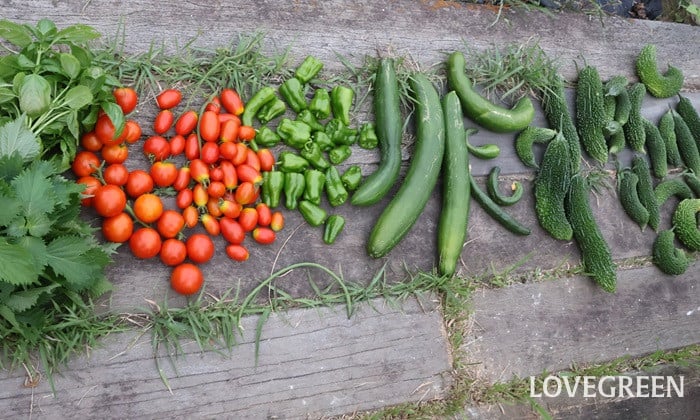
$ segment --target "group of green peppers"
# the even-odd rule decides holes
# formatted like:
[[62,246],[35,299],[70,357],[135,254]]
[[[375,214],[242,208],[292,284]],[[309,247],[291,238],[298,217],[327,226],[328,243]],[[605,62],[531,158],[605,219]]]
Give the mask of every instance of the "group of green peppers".
[[[360,167],[356,165],[350,166],[341,174],[337,167],[351,155],[351,145],[356,144],[369,150],[378,147],[378,140],[372,123],[365,123],[359,129],[350,127],[351,123],[350,114],[355,94],[352,88],[340,85],[334,87],[329,91],[322,87],[314,88],[312,98],[307,102],[309,83],[323,68],[322,62],[312,56],[307,56],[294,72],[294,76],[284,81],[276,92],[272,87],[263,87],[247,102],[242,121],[251,125],[255,117],[261,124],[254,140],[257,145],[263,147],[272,147],[282,144],[292,149],[283,151],[279,154],[274,170],[264,173],[261,189],[261,199],[271,208],[279,206],[283,195],[285,208],[298,209],[307,223],[312,226],[325,226],[323,238],[325,243],[332,244],[345,225],[345,219],[339,214],[330,215],[321,205],[321,198],[325,195],[330,205],[336,207],[347,201],[349,194],[358,187],[362,179]],[[279,117],[275,129],[266,125]],[[295,113],[295,119],[288,116],[288,109]]]

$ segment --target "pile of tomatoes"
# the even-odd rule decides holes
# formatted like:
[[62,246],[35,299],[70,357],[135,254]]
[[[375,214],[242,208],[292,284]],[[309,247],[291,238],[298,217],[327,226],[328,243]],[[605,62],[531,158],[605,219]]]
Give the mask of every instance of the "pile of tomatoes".
[[[115,100],[127,117],[122,131],[118,133],[107,114],[100,114],[93,130],[82,135],[81,148],[71,166],[78,183],[85,185],[82,204],[93,208],[102,218],[102,233],[105,240],[117,243],[126,243],[134,256],[140,259],[159,258],[164,264],[173,268],[170,279],[171,287],[180,294],[191,295],[202,289],[204,277],[199,265],[208,262],[214,255],[215,248],[212,237],[221,235],[226,241],[226,253],[233,260],[246,261],[249,254],[244,242],[249,233],[259,244],[271,244],[284,224],[284,216],[278,211],[273,211],[259,199],[264,172],[272,170],[276,159],[269,149],[256,147],[254,143],[255,129],[242,124],[240,118],[245,106],[235,89],[226,88],[207,102],[199,113],[191,108],[178,113],[176,109],[182,103],[182,93],[176,89],[165,89],[156,98],[158,109],[152,128],[152,134],[146,136],[138,122],[128,117],[138,103],[137,91],[129,87],[121,87],[114,90]],[[144,137],[142,148],[150,163],[150,168],[129,170],[125,164],[129,155],[129,145],[139,142]],[[166,195],[174,195],[175,208],[168,208],[161,198]],[[204,229],[191,230],[200,224]]]

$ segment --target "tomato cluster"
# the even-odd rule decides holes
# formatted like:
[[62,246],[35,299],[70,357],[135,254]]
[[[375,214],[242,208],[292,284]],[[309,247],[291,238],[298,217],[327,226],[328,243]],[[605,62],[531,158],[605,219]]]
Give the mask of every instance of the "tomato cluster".
[[[256,133],[252,127],[241,124],[240,116],[245,108],[236,90],[226,88],[204,105],[201,115],[190,108],[176,115],[176,109],[183,99],[178,89],[165,89],[157,97],[158,112],[151,127],[153,134],[146,137],[141,148],[150,161],[150,168],[128,170],[125,163],[129,155],[129,145],[138,142],[143,136],[142,128],[135,120],[127,118],[123,131],[118,133],[107,114],[100,115],[93,130],[82,135],[81,148],[71,166],[78,183],[86,185],[82,204],[93,208],[103,218],[102,231],[105,240],[117,243],[127,243],[135,258],[145,259],[158,257],[165,265],[174,267],[171,276],[171,287],[180,294],[189,295],[199,291],[205,279],[198,265],[208,262],[213,256],[215,247],[212,238],[220,235],[226,242],[225,252],[232,260],[245,261],[250,256],[244,242],[249,233],[259,244],[271,244],[284,224],[284,216],[278,211],[273,211],[259,199],[264,172],[273,170],[275,156],[269,149],[256,147],[253,141]],[[139,97],[132,88],[122,87],[114,91],[115,100],[126,116],[135,109]],[[161,197],[166,190],[175,195],[175,208],[167,208]],[[188,231],[200,225],[207,232]],[[180,166],[174,162],[182,155],[185,163]]]

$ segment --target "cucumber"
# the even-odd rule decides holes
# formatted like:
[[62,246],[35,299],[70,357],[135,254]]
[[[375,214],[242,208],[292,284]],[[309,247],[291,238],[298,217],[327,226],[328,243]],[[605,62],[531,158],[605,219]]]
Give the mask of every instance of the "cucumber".
[[691,260],[688,257],[683,249],[674,247],[675,235],[673,230],[669,229],[663,231],[658,234],[652,246],[652,261],[663,273],[671,275],[679,275],[684,273],[687,269]]
[[[467,148],[469,153],[480,159],[488,160],[496,158],[500,153],[500,147],[496,144],[491,143],[475,146],[467,142]],[[467,137],[470,135],[470,131],[466,130]]]
[[689,128],[699,148],[700,148],[700,116],[697,111],[693,106],[691,101],[686,97],[679,95],[679,101],[676,107],[676,110]]
[[646,149],[649,156],[652,172],[655,177],[661,179],[667,175],[668,171],[667,155],[665,143],[657,126],[645,118],[642,119],[645,131],[645,135]]
[[362,206],[368,206],[376,203],[383,198],[394,185],[399,176],[401,164],[401,144],[403,128],[400,106],[400,98],[394,61],[389,58],[382,58],[376,73],[374,85],[374,94],[373,105],[375,117],[375,132],[379,141],[380,161],[378,168],[366,178],[353,194],[350,201],[353,205]]
[[696,217],[697,213],[700,212],[700,199],[685,199],[680,202],[676,208],[672,217],[673,228],[679,241],[687,248],[691,251],[700,251],[700,231]]
[[636,72],[640,80],[652,96],[659,98],[669,98],[674,95],[678,94],[683,85],[684,77],[681,70],[669,64],[667,71],[662,75],[657,68],[656,47],[654,44],[647,44],[641,50],[635,62]]
[[589,200],[588,187],[585,179],[579,173],[571,177],[571,184],[567,200],[567,214],[573,230],[573,237],[581,253],[581,260],[585,273],[593,279],[604,291],[612,293],[616,291],[617,278],[616,273],[616,267],[613,261],[611,251],[598,226],[592,212]]
[[676,140],[675,127],[672,110],[669,110],[662,115],[658,123],[659,131],[665,143],[667,162],[672,167],[679,167],[683,164],[681,159]]
[[482,190],[470,172],[469,180],[470,182],[470,189],[471,195],[484,211],[495,220],[509,231],[515,234],[523,236],[529,235],[531,231],[530,229],[522,224],[505,211],[490,198],[487,193]]
[[415,107],[416,141],[407,173],[397,192],[381,213],[370,234],[367,246],[368,255],[377,259],[385,255],[399,243],[414,224],[422,212],[437,182],[445,149],[445,123],[439,95],[434,85],[422,73],[415,73],[409,80]]
[[649,213],[649,217],[648,224],[653,230],[657,231],[660,221],[660,210],[654,193],[653,184],[648,164],[645,158],[641,155],[635,154],[632,159],[632,171],[638,176],[637,191],[640,201]]
[[515,148],[516,154],[524,165],[533,168],[538,168],[539,166],[536,161],[533,149],[533,144],[538,143],[546,143],[553,139],[557,132],[551,129],[529,125],[516,136],[515,143]]
[[564,80],[558,75],[555,82],[550,86],[550,90],[544,93],[542,101],[543,111],[548,122],[550,128],[561,131],[569,144],[569,150],[571,166],[571,173],[579,172],[581,159],[581,148],[579,136],[571,114],[568,107],[564,90]]
[[524,190],[522,184],[518,181],[512,182],[511,187],[512,192],[511,195],[505,195],[501,193],[498,187],[500,171],[500,167],[494,166],[490,172],[487,181],[487,191],[490,198],[500,206],[510,206],[516,204],[522,197]]
[[687,183],[679,178],[672,178],[674,179],[669,179],[658,184],[654,189],[655,196],[659,207],[663,206],[664,204],[670,197],[675,196],[681,200],[694,197],[693,193]]
[[641,112],[642,104],[646,91],[644,85],[639,83],[630,86],[628,93],[630,101],[630,109],[627,123],[623,127],[627,144],[634,150],[640,152],[644,152],[645,138],[645,132],[642,119],[643,119]]
[[619,180],[618,193],[621,205],[626,214],[643,230],[644,230],[648,223],[649,219],[649,213],[639,199],[637,191],[637,186],[639,179],[637,175],[628,169],[627,169],[620,172],[618,176]]
[[695,174],[700,174],[700,152],[696,143],[688,126],[680,115],[676,111],[672,110],[672,112],[674,123],[674,130],[679,153],[684,165]]
[[584,149],[590,157],[601,163],[607,162],[608,158],[608,149],[606,141],[603,134],[603,128],[606,122],[604,107],[602,82],[596,68],[588,65],[579,71],[575,102],[576,108],[576,123],[580,139]]
[[567,219],[565,211],[565,201],[569,186],[571,176],[570,167],[561,163],[569,161],[568,144],[562,134],[557,134],[553,140],[548,144],[543,157],[540,169],[536,175],[534,183],[535,207],[537,219],[541,227],[555,239],[568,240],[572,239],[572,227]]
[[467,148],[467,136],[463,122],[463,115],[459,99],[454,91],[450,91],[443,98],[442,104],[445,121],[445,150],[442,165],[442,206],[438,223],[438,236],[437,240],[438,254],[438,270],[440,275],[453,276],[465,242],[469,216],[470,198],[470,190],[468,170],[469,166],[469,154]]

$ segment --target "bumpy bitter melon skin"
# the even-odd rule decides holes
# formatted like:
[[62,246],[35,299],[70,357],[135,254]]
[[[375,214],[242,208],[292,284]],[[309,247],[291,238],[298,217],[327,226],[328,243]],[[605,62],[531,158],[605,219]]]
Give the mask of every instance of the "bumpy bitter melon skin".
[[666,72],[662,75],[657,67],[656,48],[655,44],[647,44],[642,49],[635,62],[637,75],[651,95],[658,98],[669,98],[679,93],[683,85],[684,77],[681,70],[669,64]]
[[638,176],[628,169],[619,172],[619,181],[618,194],[622,208],[629,217],[643,230],[646,228],[649,220],[649,213],[640,200],[637,192]]
[[645,131],[646,143],[646,148],[649,156],[652,172],[655,177],[661,179],[667,175],[668,171],[668,164],[667,159],[666,146],[664,141],[657,126],[650,121],[644,118],[643,123]]
[[535,208],[538,221],[541,227],[555,239],[568,240],[572,238],[572,227],[567,219],[565,209],[565,200],[569,187],[571,174],[569,165],[565,164],[569,159],[568,143],[560,132],[547,146],[538,172],[534,182]]
[[682,160],[680,156],[676,139],[674,120],[672,110],[668,109],[661,117],[658,123],[659,131],[664,141],[666,149],[666,155],[668,164],[672,167],[678,167],[682,166]]
[[661,207],[670,197],[674,196],[682,200],[688,198],[693,198],[693,193],[688,185],[680,178],[672,178],[659,183],[654,189],[654,191],[658,205]]
[[685,122],[690,130],[699,148],[700,148],[700,116],[695,108],[689,98],[679,95],[679,101],[677,105],[676,110]]
[[600,230],[593,215],[590,205],[587,183],[581,175],[577,174],[571,178],[571,184],[567,200],[567,214],[573,230],[573,236],[581,253],[581,258],[584,270],[604,291],[612,293],[616,291],[617,276],[615,263],[613,262],[611,250]]
[[674,123],[674,129],[679,153],[684,165],[695,174],[700,174],[700,152],[689,128],[681,116],[676,111],[672,110],[672,112]]
[[660,221],[660,210],[654,193],[653,184],[648,164],[645,158],[637,153],[632,159],[632,171],[638,176],[637,191],[641,203],[642,203],[649,213],[649,217],[648,226],[657,231]]
[[515,148],[516,154],[524,165],[533,168],[538,168],[539,166],[536,161],[533,149],[533,144],[537,143],[539,144],[546,143],[553,139],[557,131],[547,128],[530,125],[517,135],[515,142]]
[[581,156],[581,148],[579,136],[570,111],[568,107],[564,90],[564,82],[562,78],[558,76],[555,83],[550,87],[551,91],[544,95],[542,101],[543,111],[551,129],[560,130],[569,144],[569,150],[572,174],[578,172],[580,168]]
[[700,199],[684,199],[677,206],[672,218],[673,227],[677,237],[682,244],[691,251],[700,251],[700,230],[696,219],[696,215],[700,210]]
[[589,65],[579,71],[575,102],[576,108],[576,124],[579,136],[584,149],[592,158],[601,163],[607,162],[608,158],[608,149],[606,141],[603,134],[603,128],[606,122],[603,94],[603,86],[598,72],[596,68]]
[[645,138],[645,132],[643,124],[643,117],[641,112],[643,99],[646,93],[645,87],[641,83],[637,83],[629,87],[628,93],[630,101],[630,108],[627,122],[623,127],[624,132],[627,144],[634,150],[640,152],[644,152]]
[[690,261],[684,250],[680,248],[676,248],[674,243],[675,235],[673,230],[669,229],[663,231],[658,234],[652,246],[652,261],[663,273],[671,275],[679,275],[684,273],[688,268]]

